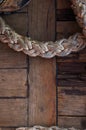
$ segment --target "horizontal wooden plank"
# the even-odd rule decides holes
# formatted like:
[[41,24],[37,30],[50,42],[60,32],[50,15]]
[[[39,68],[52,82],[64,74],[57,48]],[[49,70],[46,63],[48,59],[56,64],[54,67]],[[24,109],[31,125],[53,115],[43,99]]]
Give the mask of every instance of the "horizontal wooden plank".
[[75,87],[59,87],[58,90],[58,113],[59,115],[72,116],[86,116],[86,87],[84,88],[78,87],[79,86]]
[[57,0],[57,8],[59,9],[63,9],[68,8],[72,5],[71,4],[69,0],[64,1],[66,0]]
[[26,90],[27,92],[26,80],[27,82],[27,77],[26,70],[24,69],[0,69],[0,97],[26,97],[27,93]]
[[78,129],[82,129],[81,130],[86,128],[86,117],[69,117],[63,116],[59,116],[58,119],[58,125],[59,127],[63,127],[67,128],[74,127]]
[[0,128],[0,130],[16,130],[16,128],[4,127],[2,128]]
[[7,127],[11,126],[10,127],[26,126],[27,122],[27,104],[25,99],[0,99],[0,127],[4,127],[2,126]]
[[[77,32],[81,32],[81,30],[79,26],[76,22],[70,21],[64,21],[66,22],[62,21],[61,22],[57,22],[57,28],[56,29],[57,33],[61,33],[65,36],[64,37],[69,34],[73,34]],[[57,34],[57,36],[58,36],[58,35]]]
[[15,50],[10,49],[7,45],[0,43],[0,68],[22,68],[27,67],[26,57],[27,56],[22,53],[20,51],[19,53],[14,51]]
[[76,86],[81,87],[85,87],[86,85],[86,68],[85,70],[86,66],[86,63],[81,62],[83,63],[73,63],[75,62],[71,63],[65,63],[65,64],[61,62],[62,63],[58,63],[57,65],[58,69],[57,81],[58,79],[58,86],[67,87],[71,86],[74,87],[78,87]]
[[57,9],[56,14],[56,20],[59,21],[75,21],[76,20],[75,17],[74,13],[72,9]]
[[61,62],[62,63],[58,63],[58,71],[59,73],[63,72],[61,73],[73,74],[77,74],[75,73],[80,74],[81,74],[84,73],[82,74],[86,73],[86,63],[83,62],[79,63],[74,62],[76,63],[65,63],[65,64]]

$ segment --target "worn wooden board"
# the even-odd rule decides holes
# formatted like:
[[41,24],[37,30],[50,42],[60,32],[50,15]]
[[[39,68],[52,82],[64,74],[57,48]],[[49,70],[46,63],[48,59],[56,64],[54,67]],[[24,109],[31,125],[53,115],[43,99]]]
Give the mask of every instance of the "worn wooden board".
[[78,87],[76,86],[81,87],[86,87],[86,68],[85,70],[86,66],[86,65],[85,61],[83,64],[83,62],[77,63],[72,62],[74,63],[65,63],[65,64],[61,62],[62,63],[58,63],[58,77],[57,75],[58,82],[58,86],[60,86],[65,87],[63,86],[67,87],[71,87],[69,86],[74,87]]
[[[24,54],[19,52],[20,53],[18,53],[13,50],[12,50],[8,47],[6,46],[8,45],[2,45],[4,44],[0,43],[0,68],[23,68],[27,66],[26,58],[26,54],[25,56]],[[8,25],[9,25],[17,32],[23,35],[26,35],[27,31],[27,17],[26,17],[27,15],[25,9],[26,11],[26,7],[22,13],[17,13],[17,12],[13,14],[14,13],[10,14],[7,14],[3,15],[4,18]]]
[[[39,58],[29,58],[29,65],[30,65],[28,77],[29,85],[29,100],[28,98],[29,106],[29,114],[28,112],[29,118],[29,122],[28,122],[30,126],[37,125],[37,124],[42,125],[48,126],[51,125],[55,125],[56,123],[56,92],[55,75],[56,75],[55,68],[56,67],[55,62],[55,58],[49,60],[41,58],[37,57]],[[50,40],[54,40],[55,38],[55,4],[53,0],[52,1],[50,0],[32,0],[31,2],[28,10],[29,14],[29,33],[32,38],[38,40],[43,40],[45,41]]]
[[57,39],[63,38],[67,38],[71,35],[75,34],[77,32],[81,32],[81,30],[77,23],[73,21],[64,21],[60,22],[62,21],[58,22],[57,20]]
[[0,97],[26,97],[27,95],[27,86],[26,88],[27,83],[27,79],[26,70],[24,69],[0,69]]
[[27,67],[26,56],[22,53],[18,53],[10,49],[7,45],[0,43],[0,68],[23,68]]
[[5,19],[6,23],[10,25],[14,30],[17,30],[15,31],[22,35],[26,35],[27,31],[27,14],[25,10],[23,13],[17,13],[4,15],[3,18]]
[[69,0],[64,1],[66,0],[57,0],[57,9],[63,9],[64,8],[65,9],[70,8],[71,4]]
[[9,127],[13,126],[16,127],[21,126],[25,126],[27,123],[27,104],[25,103],[27,103],[25,99],[0,99],[0,126],[3,127],[7,127],[11,126]]
[[[7,128],[10,130],[13,130],[9,127],[15,127],[26,126],[27,124],[27,98],[26,100],[27,92],[27,60],[26,55],[25,55],[22,53],[18,53],[10,49],[7,45],[0,43],[0,127],[4,129]],[[27,22],[27,18],[25,13],[21,13],[17,14],[17,13],[15,14],[11,14],[13,15],[6,14],[3,16],[7,23],[12,27],[19,33],[25,35],[26,35],[27,30],[26,26]]]
[[59,127],[67,127],[65,128],[74,127],[82,130],[85,129],[86,129],[86,117],[70,117],[64,116],[60,116],[59,115],[58,120]]
[[12,128],[8,127],[3,127],[1,128],[0,129],[1,130],[16,130],[16,126],[15,128],[10,127]]
[[0,128],[0,130],[16,130],[16,128],[4,127],[2,128]]
[[[57,77],[58,95],[58,110],[57,108],[58,114],[58,125],[61,127],[74,127],[83,129],[86,128],[86,89],[86,57],[86,49],[85,49],[80,52],[76,53],[72,53],[72,54],[66,57],[60,58],[61,57],[57,57]],[[68,37],[72,34],[81,31],[78,25],[75,21],[74,15],[72,9],[71,11],[70,3],[68,0],[64,1],[65,0],[57,0],[57,13],[56,11],[57,17],[56,15],[57,21],[57,39],[63,38],[67,38]]]
[[81,88],[77,86],[78,87],[59,87],[58,90],[58,99],[59,97],[58,102],[58,107],[59,115],[74,116],[86,116],[86,87],[82,88]]

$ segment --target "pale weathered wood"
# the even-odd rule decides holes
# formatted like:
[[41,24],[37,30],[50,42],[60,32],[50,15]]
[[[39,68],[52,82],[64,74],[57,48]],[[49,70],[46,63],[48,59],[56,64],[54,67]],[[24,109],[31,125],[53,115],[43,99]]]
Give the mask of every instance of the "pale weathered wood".
[[22,69],[0,69],[0,97],[26,97],[27,93],[27,89],[26,84],[27,79],[26,70]]
[[[30,85],[29,92],[29,112],[28,114],[29,118],[29,122],[28,122],[30,126],[39,124],[40,125],[55,125],[56,121],[56,108],[55,110],[56,105],[55,100],[56,102],[56,93],[55,74],[56,76],[55,70],[56,66],[55,65],[55,58],[54,58],[50,60],[39,58],[33,59],[35,58],[29,58],[29,62],[30,66],[28,78],[29,82],[29,87]],[[31,37],[37,40],[45,40],[43,41],[50,40],[54,40],[55,38],[55,4],[53,0],[32,0],[29,7],[29,33]]]
[[10,126],[17,126],[15,127],[21,126],[25,126],[27,123],[27,103],[26,105],[27,101],[24,99],[0,99],[0,127],[8,127],[6,126],[10,127],[8,126],[12,127]]
[[82,130],[86,128],[86,117],[73,117],[61,116],[63,117],[59,116],[58,119],[59,117],[58,121],[59,127],[64,127],[69,128],[70,127],[74,127],[78,129]]

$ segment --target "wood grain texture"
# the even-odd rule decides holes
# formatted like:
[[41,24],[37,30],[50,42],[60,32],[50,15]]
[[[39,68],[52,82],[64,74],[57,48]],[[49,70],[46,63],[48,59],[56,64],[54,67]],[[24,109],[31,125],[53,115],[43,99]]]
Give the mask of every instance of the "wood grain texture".
[[73,88],[71,87],[66,87],[62,88],[64,87],[59,87],[58,94],[58,99],[59,97],[58,102],[58,107],[59,115],[74,116],[86,116],[86,87],[84,88],[79,88],[78,86]]
[[3,17],[10,26],[20,34],[22,35],[26,35],[27,31],[27,16],[26,11],[21,11],[24,13],[17,13],[5,15]]
[[27,110],[27,106],[26,101],[25,99],[0,99],[0,127],[4,127],[2,126],[7,127],[11,126],[9,127],[13,126],[15,127],[18,126],[16,127],[21,126],[25,126],[27,123],[27,112],[26,114]]
[[16,128],[4,127],[2,128],[0,128],[0,130],[16,130]]
[[0,68],[23,68],[27,67],[26,56],[22,53],[17,53],[9,48],[9,47],[4,44],[0,43]]
[[64,21],[60,22],[62,21],[58,22],[57,23],[57,40],[59,37],[58,36],[59,32],[64,38],[67,38],[71,35],[75,34],[76,32],[80,32],[81,30],[77,23],[73,21],[69,21],[71,22],[67,21],[63,22]]
[[[27,65],[27,60],[26,56],[22,53],[17,53],[14,51],[13,51],[8,47],[4,44],[0,43],[0,124],[1,130],[14,130],[16,129],[12,127],[16,127],[25,126],[27,125],[27,98],[26,100],[27,92],[27,69],[26,71]],[[27,23],[27,18],[25,13],[17,13],[15,14],[7,14],[3,15],[4,18],[7,22],[10,25],[19,33],[23,35],[26,35],[27,29],[26,27]],[[26,10],[24,8],[23,12]]]
[[[85,129],[86,127],[86,57],[86,49],[84,49],[84,50],[78,53],[73,53],[66,57],[60,58],[62,57],[57,57],[57,77],[58,95],[58,125],[61,127],[74,127],[82,129]],[[72,11],[71,13],[70,3],[68,0],[64,1],[65,0],[57,0],[57,15],[59,15],[60,16],[56,16],[57,20],[57,39],[63,38],[67,37],[76,32],[81,32],[81,30],[78,25],[74,20],[74,16]],[[69,9],[69,13],[68,11]]]
[[[36,125],[39,124],[43,126],[43,125],[47,125],[47,126],[51,125],[55,125],[56,121],[56,108],[55,110],[56,104],[55,102],[56,98],[56,94],[55,89],[56,91],[55,76],[56,74],[55,69],[56,67],[55,62],[55,58],[49,60],[40,58],[39,57],[35,59],[33,58],[29,58],[29,62],[30,66],[28,78],[29,82],[29,87],[30,85],[29,92],[29,122],[28,122],[30,126]],[[55,4],[53,0],[32,0],[29,7],[29,33],[31,37],[38,40],[42,40],[46,41],[49,40],[54,40],[55,38]]]
[[20,69],[0,69],[0,97],[26,97],[27,93],[27,89],[26,84],[27,86],[26,82],[27,80],[26,70],[22,69],[24,70]]
[[[17,53],[14,51],[10,49],[5,44],[4,46],[1,42],[0,47],[0,68],[22,68],[27,67],[26,56],[23,54],[19,52],[20,53]],[[28,16],[24,13],[18,13],[14,14],[8,14],[3,16],[4,18],[11,27],[12,25],[13,29],[14,29],[19,33],[23,35],[26,35],[27,29],[27,17],[25,16]]]
[[0,130],[16,130],[16,128],[4,127],[2,128],[0,128]]
[[78,129],[82,130],[86,128],[86,117],[71,117],[63,116],[59,116],[58,120],[59,124],[59,127],[64,127],[69,128],[70,127],[74,127]]
[[71,4],[69,0],[64,1],[66,0],[57,0],[57,7],[58,9],[62,9],[65,8],[63,9],[70,8]]

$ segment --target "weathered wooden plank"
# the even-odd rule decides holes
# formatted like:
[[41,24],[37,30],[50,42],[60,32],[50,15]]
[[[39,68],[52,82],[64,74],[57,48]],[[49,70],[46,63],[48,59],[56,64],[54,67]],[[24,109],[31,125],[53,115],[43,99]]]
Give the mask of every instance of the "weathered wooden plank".
[[27,67],[26,57],[27,56],[22,53],[18,53],[10,49],[7,45],[0,43],[0,68],[23,68]]
[[63,1],[65,0],[57,0],[57,7],[58,9],[62,9],[65,8],[63,9],[70,8],[71,4],[69,0]]
[[[62,57],[57,57],[57,77],[58,95],[58,125],[61,127],[74,127],[82,129],[86,128],[86,101],[85,103],[86,99],[86,63],[85,65],[86,59],[86,49],[85,49],[78,53],[73,53],[70,55],[66,57],[60,58]],[[57,22],[57,39],[66,38],[67,38],[71,35],[76,32],[80,32],[81,31],[77,23],[72,20],[75,20],[73,11],[71,9],[70,5],[70,1],[66,0],[67,1],[61,0],[57,0],[57,15],[56,17],[58,21]]]
[[62,88],[64,87],[59,87],[58,90],[58,111],[59,115],[74,116],[86,116],[86,101],[85,103],[86,99],[86,87],[84,88],[78,87],[79,86],[75,87],[66,87]]
[[[43,126],[43,125],[47,125],[47,126],[51,125],[55,125],[56,121],[56,111],[55,106],[56,108],[56,101],[55,103],[56,97],[56,93],[55,76],[56,74],[55,69],[56,67],[55,62],[55,58],[49,60],[41,58],[37,57],[39,58],[33,59],[35,58],[29,58],[29,62],[30,66],[28,78],[29,82],[29,87],[30,85],[29,92],[29,122],[28,122],[31,126],[39,124]],[[50,40],[54,40],[55,38],[55,1],[51,0],[32,0],[29,7],[29,32],[30,36],[34,39],[41,40],[46,40],[44,41]]]
[[25,69],[0,69],[0,97],[26,97],[27,94],[26,90],[27,92],[27,90],[26,84],[27,78],[26,70]]
[[66,86],[70,87],[69,86],[75,87],[79,86],[77,87],[85,87],[86,83],[86,68],[85,70],[86,66],[86,63],[81,62],[83,63],[65,63],[65,64],[61,62],[62,63],[58,63],[58,74],[57,78],[58,82],[58,86],[62,86],[63,88],[63,86],[68,87]]
[[26,35],[27,31],[27,16],[26,18],[27,14],[25,13],[16,13],[14,14],[8,14],[3,16],[5,20],[8,24],[9,25],[15,30],[17,30],[15,31],[23,35]]
[[[2,45],[2,43],[0,43],[0,68],[17,68],[15,67],[19,68],[28,66],[26,64],[26,57],[25,55],[21,53],[17,53],[7,47],[7,45]],[[27,21],[26,14],[21,13],[17,14],[18,13],[14,14],[10,14],[8,16],[8,14],[3,16],[7,23],[14,29],[19,33],[23,35],[26,35],[27,30],[27,26],[25,25],[27,25]]]
[[86,117],[69,117],[63,116],[59,116],[58,123],[59,127],[63,127],[67,128],[74,127],[78,129],[85,129],[86,127]]
[[76,20],[75,17],[73,10],[71,8],[69,9],[57,9],[56,14],[57,14],[56,17],[57,15],[56,20],[59,21],[75,21]]
[[11,127],[15,126],[14,127],[18,126],[16,127],[21,126],[25,126],[27,123],[27,104],[25,103],[27,103],[25,99],[0,99],[0,127],[4,127],[2,126],[7,127],[11,126],[9,127],[13,126]]
[[63,72],[63,73],[67,72],[65,73],[70,74],[70,73],[73,74],[77,74],[75,73],[80,74],[84,73],[82,74],[86,73],[86,63],[82,62],[80,63],[74,62],[76,63],[64,63],[66,64],[62,63],[58,63],[58,69],[59,73]]
[[[68,22],[70,21],[64,21],[66,22],[60,21],[62,22],[57,22],[57,33],[61,33],[62,33],[64,37],[67,36],[65,37],[69,36],[71,34],[71,35],[77,32],[80,32],[81,30],[77,23],[72,21]],[[57,35],[58,38],[58,34]],[[68,35],[68,34],[69,34],[69,35]]]
[[7,127],[3,127],[1,128],[0,129],[1,130],[16,130],[16,128],[11,127],[13,128]]

